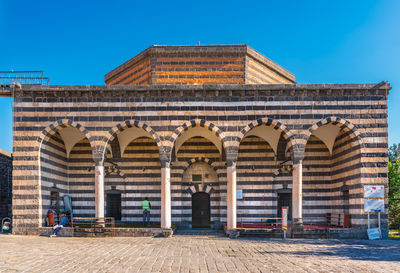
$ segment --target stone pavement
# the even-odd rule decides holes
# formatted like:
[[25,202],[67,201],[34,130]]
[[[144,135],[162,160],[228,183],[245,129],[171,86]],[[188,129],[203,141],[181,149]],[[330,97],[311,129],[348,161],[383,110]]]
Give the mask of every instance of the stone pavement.
[[0,272],[400,272],[400,241],[322,240],[288,240],[284,241],[279,239],[229,239],[225,237],[187,236],[175,236],[171,238],[129,237],[105,238],[54,238],[26,236],[0,235],[1,252],[0,257]]

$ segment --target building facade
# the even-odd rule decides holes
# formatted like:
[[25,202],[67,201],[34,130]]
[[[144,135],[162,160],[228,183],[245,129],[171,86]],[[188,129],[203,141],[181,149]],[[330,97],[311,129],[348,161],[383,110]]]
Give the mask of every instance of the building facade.
[[5,151],[0,149],[0,219],[7,217],[11,217],[12,213],[12,155]]
[[[234,46],[153,46],[106,75],[106,86],[15,86],[2,90],[3,96],[12,94],[14,102],[13,221],[15,234],[36,234],[44,222],[47,210],[62,205],[62,196],[71,195],[74,216],[89,217],[113,216],[122,223],[137,223],[142,221],[141,202],[147,196],[152,204],[151,221],[167,229],[173,224],[188,226],[206,226],[217,227],[225,223],[228,229],[233,229],[246,217],[278,217],[282,206],[288,206],[293,225],[322,224],[326,222],[326,213],[349,214],[352,228],[358,230],[366,229],[367,215],[363,209],[363,185],[384,185],[387,192],[387,97],[390,87],[387,83],[377,84],[296,84],[292,74],[245,45]],[[387,227],[387,211],[382,215],[383,225]]]

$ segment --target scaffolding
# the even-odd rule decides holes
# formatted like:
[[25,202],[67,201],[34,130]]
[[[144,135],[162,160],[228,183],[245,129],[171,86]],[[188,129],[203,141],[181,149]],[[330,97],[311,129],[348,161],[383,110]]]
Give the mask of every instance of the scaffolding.
[[48,85],[49,83],[49,79],[48,77],[44,77],[44,72],[42,71],[0,71],[0,85],[11,85],[17,83],[21,84],[22,85]]

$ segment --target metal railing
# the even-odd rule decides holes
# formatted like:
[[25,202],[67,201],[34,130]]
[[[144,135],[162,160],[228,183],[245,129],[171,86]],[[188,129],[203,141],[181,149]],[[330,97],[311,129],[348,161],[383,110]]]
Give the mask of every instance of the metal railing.
[[22,84],[25,85],[48,85],[49,83],[49,79],[48,77],[44,77],[44,72],[42,71],[0,71],[0,85],[10,85],[16,83]]
[[250,230],[255,229],[260,230],[264,229],[266,230],[271,228],[265,227],[254,227],[244,228],[244,225],[248,224],[253,225],[257,224],[266,225],[270,225],[272,228],[277,229],[282,227],[282,218],[280,217],[242,217],[240,222],[241,228],[239,229],[243,229]]

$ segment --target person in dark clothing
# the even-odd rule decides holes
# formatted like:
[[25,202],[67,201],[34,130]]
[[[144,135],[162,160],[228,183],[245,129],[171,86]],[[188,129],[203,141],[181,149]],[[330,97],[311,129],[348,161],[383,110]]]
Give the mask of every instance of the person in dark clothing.
[[143,220],[143,225],[149,225],[150,219],[150,214],[151,206],[150,201],[149,203],[147,196],[144,201],[142,201]]
[[62,213],[60,221],[58,225],[53,226],[53,234],[49,236],[52,237],[58,236],[57,235],[57,234],[62,228],[68,224],[69,220],[67,216],[66,217],[65,213]]

